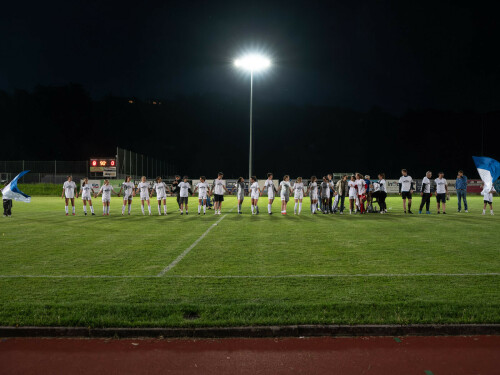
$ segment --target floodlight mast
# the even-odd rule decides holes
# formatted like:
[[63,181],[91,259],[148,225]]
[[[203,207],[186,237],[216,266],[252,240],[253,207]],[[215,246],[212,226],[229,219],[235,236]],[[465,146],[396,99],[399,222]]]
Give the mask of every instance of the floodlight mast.
[[249,188],[250,186],[250,181],[252,174],[252,165],[253,157],[252,153],[253,143],[253,124],[252,120],[253,110],[253,77],[254,71],[258,71],[266,69],[270,66],[270,62],[267,58],[257,55],[251,55],[235,60],[234,65],[239,68],[250,71],[250,112],[249,116],[250,128],[249,155]]

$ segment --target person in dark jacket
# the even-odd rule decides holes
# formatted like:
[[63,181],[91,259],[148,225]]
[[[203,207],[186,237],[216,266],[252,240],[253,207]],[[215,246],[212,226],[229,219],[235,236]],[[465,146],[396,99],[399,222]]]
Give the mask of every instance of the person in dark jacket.
[[175,175],[175,179],[173,183],[172,184],[172,192],[176,194],[176,198],[179,210],[179,212],[181,208],[180,195],[180,190],[178,187],[179,183],[181,182],[180,177],[179,175]]

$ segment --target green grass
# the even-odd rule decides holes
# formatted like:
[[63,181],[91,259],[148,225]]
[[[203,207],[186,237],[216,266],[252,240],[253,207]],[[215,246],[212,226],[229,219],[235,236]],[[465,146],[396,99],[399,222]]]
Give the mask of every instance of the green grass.
[[113,198],[110,217],[103,217],[99,199],[95,200],[97,217],[82,216],[81,201],[77,199],[77,217],[65,217],[62,198],[35,196],[30,204],[14,203],[12,218],[2,218],[0,229],[0,325],[43,325],[104,327],[113,326],[216,326],[281,324],[500,323],[500,216],[481,215],[482,197],[469,197],[470,214],[456,214],[456,200],[452,196],[447,215],[403,215],[400,197],[388,198],[389,215],[310,215],[307,198],[301,216],[293,216],[293,202],[288,205],[288,217],[279,216],[279,201],[274,202],[274,216],[267,216],[265,197],[260,200],[260,216],[249,216],[249,198],[245,200],[244,215],[236,215],[234,198],[230,197],[224,202],[223,214],[228,213],[177,265],[161,277],[156,276],[221,218],[209,211],[206,217],[196,215],[196,199],[191,197],[191,215],[178,216],[174,199],[168,198],[169,216],[142,217],[138,199],[134,200],[132,216],[122,217],[120,198]]

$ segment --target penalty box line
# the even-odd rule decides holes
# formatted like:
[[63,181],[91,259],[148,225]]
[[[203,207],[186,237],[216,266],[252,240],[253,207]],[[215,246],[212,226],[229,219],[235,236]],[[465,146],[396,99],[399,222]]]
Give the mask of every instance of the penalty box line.
[[[374,274],[317,274],[277,275],[170,275],[164,276],[164,278],[177,279],[276,279],[299,278],[394,278],[417,277],[463,277],[486,276],[500,276],[500,273],[426,273],[390,274]],[[158,278],[158,275],[0,275],[0,279],[33,278],[61,279],[65,278],[84,279],[141,279]]]
[[[215,223],[210,226],[202,235],[187,248],[173,261],[158,274],[157,277],[161,277],[171,270],[173,268],[192,250],[199,242],[203,240],[208,233],[224,219],[227,215],[227,213],[226,213]],[[232,211],[233,211],[234,207],[232,209],[228,211],[228,213]]]

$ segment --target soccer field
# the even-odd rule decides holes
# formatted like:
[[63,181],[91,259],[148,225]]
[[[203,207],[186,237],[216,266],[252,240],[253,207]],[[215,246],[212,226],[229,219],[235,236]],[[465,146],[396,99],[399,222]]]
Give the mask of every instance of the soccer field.
[[[457,213],[455,196],[449,202],[448,215],[403,215],[400,197],[388,198],[389,215],[311,215],[307,198],[301,216],[293,216],[293,201],[288,206],[288,216],[279,215],[280,203],[277,199],[273,208],[275,215],[268,216],[265,196],[260,201],[261,215],[250,216],[250,198],[245,199],[243,215],[237,215],[235,197],[226,197],[221,216],[196,214],[197,199],[190,197],[190,216],[179,216],[174,198],[168,198],[168,216],[158,216],[156,206],[152,207],[153,217],[141,216],[139,199],[134,200],[131,216],[121,216],[121,199],[112,198],[110,217],[103,217],[100,199],[94,200],[97,216],[83,216],[81,199],[77,199],[77,216],[65,217],[63,199],[48,197],[33,197],[31,204],[14,203],[12,218],[2,218],[0,244],[0,325],[90,326],[94,327],[143,326],[216,326],[281,324],[500,323],[500,216],[481,215],[483,197],[469,197],[470,214]],[[418,212],[419,197],[414,200],[413,211]],[[432,212],[436,211],[433,197]]]

